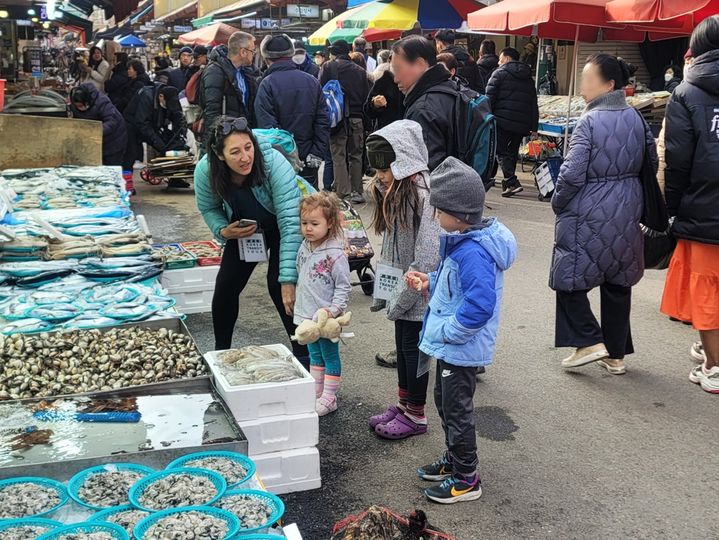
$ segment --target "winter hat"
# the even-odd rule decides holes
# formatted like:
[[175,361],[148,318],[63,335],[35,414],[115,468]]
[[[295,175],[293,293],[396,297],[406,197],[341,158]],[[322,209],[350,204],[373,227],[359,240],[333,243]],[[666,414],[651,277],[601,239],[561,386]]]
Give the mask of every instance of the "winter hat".
[[485,198],[485,189],[479,174],[473,169],[454,157],[448,157],[430,174],[430,205],[471,225],[481,222]]
[[295,49],[292,40],[285,34],[281,34],[277,35],[267,35],[262,41],[260,47],[261,54],[264,58],[269,59],[291,58],[295,54]]
[[191,47],[187,46],[183,46],[180,50],[179,53],[180,55],[184,53],[192,54],[193,53],[193,49]]
[[207,55],[208,53],[208,48],[202,45],[198,45],[194,47],[193,53],[193,57],[198,58],[196,57]]
[[330,47],[330,53],[336,56],[344,55],[348,55],[351,50],[350,46],[347,41],[343,40],[336,40]]
[[366,141],[366,148],[368,160],[371,167],[375,169],[389,169],[391,165],[396,159],[396,154],[390,143],[384,138],[378,135],[373,134],[368,137]]

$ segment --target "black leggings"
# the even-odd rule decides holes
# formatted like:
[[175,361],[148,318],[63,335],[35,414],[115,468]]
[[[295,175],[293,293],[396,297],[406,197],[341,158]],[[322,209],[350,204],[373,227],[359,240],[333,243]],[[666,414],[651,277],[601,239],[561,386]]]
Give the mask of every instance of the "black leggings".
[[[212,304],[212,311],[216,350],[222,350],[231,348],[234,329],[239,313],[239,298],[257,264],[243,261],[239,259],[238,244],[236,240],[229,240],[225,246],[223,257],[217,277]],[[280,236],[278,232],[266,233],[267,246],[269,251],[269,258],[267,274],[267,285],[269,294],[283,323],[288,336],[292,336],[297,328],[293,323],[293,317],[286,314],[281,293],[281,285],[278,281],[279,275],[279,260]],[[309,354],[306,346],[302,346],[293,341],[292,345],[293,353],[301,362],[309,364]]]
[[417,377],[419,358],[419,339],[423,322],[396,320],[395,325],[395,339],[397,350],[397,362],[398,384],[399,388],[407,392],[407,402],[413,405],[426,405],[429,372],[421,377]]

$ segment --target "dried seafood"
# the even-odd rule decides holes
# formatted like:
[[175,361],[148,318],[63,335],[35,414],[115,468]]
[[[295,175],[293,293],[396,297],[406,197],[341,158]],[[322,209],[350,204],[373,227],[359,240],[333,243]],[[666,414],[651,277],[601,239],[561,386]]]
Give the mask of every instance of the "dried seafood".
[[22,482],[7,485],[0,488],[0,519],[18,518],[34,516],[44,512],[60,504],[61,500],[60,495],[56,489],[32,482]]
[[217,495],[217,489],[209,478],[202,476],[190,474],[177,473],[168,475],[157,480],[146,487],[140,496],[139,501],[143,508],[155,510],[162,510],[176,507],[200,505],[206,504]]
[[10,449],[13,451],[23,451],[40,444],[48,444],[53,433],[53,430],[48,429],[38,430],[32,430],[24,431],[9,439]]

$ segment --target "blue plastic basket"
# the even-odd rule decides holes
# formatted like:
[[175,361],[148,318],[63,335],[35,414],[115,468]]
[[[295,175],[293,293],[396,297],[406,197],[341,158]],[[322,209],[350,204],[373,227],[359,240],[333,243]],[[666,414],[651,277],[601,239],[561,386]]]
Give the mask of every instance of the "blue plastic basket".
[[54,512],[66,504],[69,499],[69,496],[66,487],[61,483],[51,479],[40,477],[16,477],[0,481],[0,491],[9,485],[23,483],[34,483],[46,487],[55,489],[58,493],[61,501],[54,507],[32,516],[24,516],[27,517],[40,517]]
[[239,534],[237,540],[241,539],[242,540],[276,540],[284,538],[282,536],[266,534],[247,534],[249,535]]
[[228,497],[242,495],[260,499],[270,505],[272,512],[266,523],[258,527],[250,528],[241,528],[240,535],[245,539],[245,533],[251,533],[263,530],[275,524],[283,517],[285,510],[285,506],[282,500],[276,496],[264,491],[247,489],[245,490],[228,490],[221,499],[214,503],[216,506],[221,503],[222,499]]
[[135,540],[143,540],[145,535],[150,528],[161,519],[173,514],[194,511],[201,512],[223,520],[227,523],[229,529],[224,539],[233,538],[237,534],[240,528],[240,520],[230,512],[217,508],[205,506],[191,506],[189,507],[168,509],[154,513],[140,521],[135,527],[133,534]]
[[110,534],[116,540],[129,540],[129,536],[123,528],[115,524],[99,522],[84,522],[60,527],[41,536],[36,540],[57,540],[63,536],[72,534],[85,533],[102,532]]
[[18,519],[13,519],[0,521],[0,538],[3,538],[3,532],[15,528],[26,526],[46,527],[50,533],[50,531],[63,526],[63,524],[57,521],[40,518],[20,518]]
[[72,477],[68,483],[68,489],[70,497],[79,504],[92,509],[98,509],[109,508],[105,506],[97,506],[89,504],[82,500],[79,494],[79,490],[87,478],[92,475],[104,472],[110,472],[113,467],[119,470],[129,470],[138,472],[145,475],[151,474],[155,472],[152,468],[143,465],[128,463],[112,463],[88,468],[81,471]]
[[217,491],[216,496],[204,504],[210,506],[220,498],[225,492],[227,488],[226,480],[219,474],[205,469],[185,468],[177,468],[175,469],[167,469],[151,474],[140,480],[132,487],[129,493],[129,499],[132,505],[143,510],[157,512],[165,509],[153,509],[142,506],[139,501],[145,489],[153,483],[167,476],[179,474],[186,474],[205,477],[211,480]]
[[[143,512],[149,515],[153,513],[135,507],[130,504],[123,505],[114,507],[103,510],[92,515],[88,520],[94,522],[106,522],[111,523],[110,519],[113,515],[128,511],[134,511]],[[132,531],[128,531],[128,535],[132,535]]]
[[[233,452],[225,451],[208,451],[189,454],[177,459],[170,463],[166,468],[185,468],[185,463],[199,459],[211,457],[221,457],[230,459],[238,462],[244,467],[247,472],[245,478],[231,485],[225,478],[228,485],[228,490],[240,486],[249,480],[254,476],[256,469],[255,463],[245,455]],[[191,467],[198,468],[196,465]]]

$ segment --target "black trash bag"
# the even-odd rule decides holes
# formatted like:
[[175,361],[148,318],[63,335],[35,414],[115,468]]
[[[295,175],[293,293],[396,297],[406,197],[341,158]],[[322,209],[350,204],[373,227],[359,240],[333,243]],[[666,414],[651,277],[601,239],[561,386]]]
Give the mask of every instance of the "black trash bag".
[[429,524],[426,514],[420,510],[416,510],[407,518],[397,515],[387,508],[373,506],[357,515],[351,515],[336,523],[333,528],[331,540],[454,540],[450,536]]
[[654,230],[644,225],[641,225],[642,232],[644,237],[644,257],[645,261],[644,265],[645,269],[649,269],[664,270],[668,267],[677,243],[675,238],[668,229],[664,232]]

